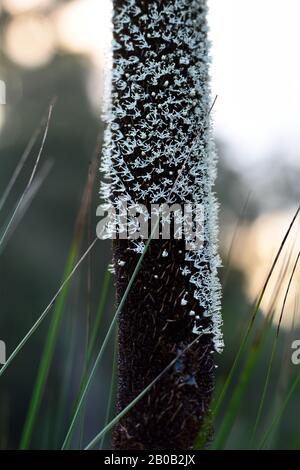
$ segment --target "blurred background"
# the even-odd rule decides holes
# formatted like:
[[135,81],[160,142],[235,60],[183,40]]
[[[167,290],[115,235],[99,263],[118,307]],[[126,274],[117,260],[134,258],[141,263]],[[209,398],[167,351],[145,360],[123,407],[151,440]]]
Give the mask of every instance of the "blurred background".
[[[94,238],[100,176],[97,169],[103,130],[101,115],[106,50],[110,40],[110,0],[0,0],[0,79],[6,83],[6,105],[0,105],[0,195],[4,192],[32,136],[42,129],[4,206],[0,208],[0,228],[5,227],[29,179],[40,148],[50,103],[55,102],[37,176],[39,185],[22,218],[14,223],[0,259],[0,339],[5,340],[9,355],[52,299],[75,256],[82,256]],[[298,48],[300,33],[298,25],[300,8],[298,0],[288,0],[283,4],[278,0],[209,0],[212,49],[212,93],[218,96],[213,115],[220,158],[217,191],[220,202],[220,241],[224,267],[221,274],[224,290],[223,312],[226,350],[218,359],[218,389],[228,373],[255,303],[286,231],[300,201],[300,135],[299,131],[300,67]],[[30,447],[35,449],[60,448],[69,423],[81,379],[101,341],[114,312],[113,283],[106,270],[110,260],[110,244],[101,242],[85,260],[55,308],[0,379],[0,449]],[[296,271],[286,302],[277,352],[272,369],[261,427],[267,426],[274,406],[279,406],[291,380],[300,370],[290,362],[291,341],[299,338],[298,291],[299,272]],[[73,446],[77,448],[94,436],[114,412],[108,401],[115,394],[111,384],[114,343],[113,337],[89,394],[88,401],[73,440]],[[296,223],[269,284],[259,312],[258,325],[271,318],[274,324],[267,340],[270,344],[280,316],[288,283],[299,248],[299,224]],[[247,448],[268,367],[270,350],[262,351],[226,443],[227,448]],[[297,391],[268,443],[273,448],[300,448]],[[94,349],[90,351],[87,345],[96,330]],[[109,448],[109,436],[103,445]],[[252,335],[259,334],[259,325]]]

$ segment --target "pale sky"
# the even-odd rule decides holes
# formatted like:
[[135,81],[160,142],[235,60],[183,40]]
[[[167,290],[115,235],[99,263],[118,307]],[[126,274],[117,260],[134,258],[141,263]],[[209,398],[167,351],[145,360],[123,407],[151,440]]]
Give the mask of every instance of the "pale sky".
[[216,130],[232,147],[233,154],[240,162],[244,161],[248,164],[276,152],[281,152],[288,158],[293,158],[300,161],[300,15],[300,0],[208,0],[210,7],[210,17],[211,35],[213,42],[213,93],[220,95],[214,113]]

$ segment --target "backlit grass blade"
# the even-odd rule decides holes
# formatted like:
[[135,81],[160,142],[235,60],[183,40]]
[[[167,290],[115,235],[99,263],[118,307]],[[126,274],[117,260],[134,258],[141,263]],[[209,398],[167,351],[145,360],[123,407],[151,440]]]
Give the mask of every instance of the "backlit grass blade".
[[27,145],[23,153],[17,166],[16,167],[10,180],[0,199],[0,213],[3,208],[14,186],[16,181],[22,170],[34,147],[40,134],[42,129],[47,123],[49,119],[49,111],[46,117],[43,118],[40,124],[37,129],[32,136]]
[[213,408],[213,413],[216,417],[219,411],[231,382],[236,369],[239,362],[253,326],[255,320],[258,313],[267,288],[269,284],[271,278],[279,259],[285,245],[292,229],[298,216],[300,211],[300,207],[299,206],[292,220],[284,237],[277,253],[265,282],[262,290],[252,314],[239,348],[236,355],[233,363],[221,392],[217,399]]
[[[70,284],[67,284],[61,292],[56,302],[53,314],[42,357],[39,367],[37,378],[34,388],[21,438],[20,449],[23,450],[28,449],[40,407],[42,398],[49,372],[57,340],[60,325],[65,306],[66,300],[69,292]],[[70,274],[75,264],[78,255],[79,245],[79,240],[76,240],[71,248],[65,271],[64,279]]]
[[[84,379],[88,370],[90,363],[94,353],[96,344],[99,337],[100,331],[100,326],[103,319],[105,306],[107,302],[111,278],[111,274],[107,266],[102,284],[101,293],[96,315],[95,322],[91,329],[88,325],[87,338],[87,345],[84,364],[82,384],[84,384]],[[83,441],[84,426],[85,416],[85,406],[84,406],[81,413],[80,424],[80,429],[79,448],[82,449]],[[91,340],[89,337],[89,331],[91,335]]]
[[232,397],[226,410],[226,413],[219,431],[216,436],[212,446],[213,449],[224,449],[231,432],[234,423],[243,398],[247,390],[247,386],[252,376],[252,372],[257,362],[259,356],[261,352],[265,337],[268,332],[268,325],[265,324],[257,339],[254,340],[248,353],[247,354],[247,358],[239,377],[238,382],[234,390]]
[[0,239],[0,248],[3,243],[7,234],[12,226],[20,208],[21,207],[34,179],[41,157],[45,144],[48,133],[51,118],[53,109],[53,104],[50,104],[49,110],[47,118],[46,125],[43,136],[42,141],[36,160],[25,189],[20,198],[7,225]]
[[[76,272],[82,263],[92,250],[98,241],[96,237],[78,261],[64,281],[48,305],[37,320],[32,327],[17,346],[0,370],[0,378],[10,365],[18,353],[19,353],[30,338],[39,327],[47,316],[52,307]],[[82,199],[82,201],[76,223],[75,232],[75,238],[80,240],[84,225],[83,220],[84,222],[91,200],[91,196],[97,170],[97,157],[98,145],[90,165],[87,181]],[[47,125],[43,138],[43,142],[45,142],[49,125],[53,104],[49,110]],[[33,178],[31,177],[28,186],[29,189]],[[39,155],[42,153],[43,144],[42,144]],[[36,168],[38,163],[39,157],[34,167]],[[35,170],[33,170],[32,177],[35,173]]]
[[[45,346],[40,364],[36,381],[22,434],[20,446],[22,450],[28,448],[32,436],[33,430],[38,414],[51,363],[53,358],[54,352],[58,337],[59,329],[64,311],[67,298],[71,286],[71,282],[64,287],[57,299],[46,341]],[[70,274],[76,263],[78,256],[84,232],[85,222],[90,204],[91,198],[96,172],[95,161],[91,163],[85,188],[82,198],[80,209],[76,221],[73,240],[67,262],[63,279],[67,278]]]
[[269,384],[273,365],[277,348],[277,337],[275,337],[273,342],[271,354],[269,362],[263,390],[255,423],[253,431],[251,438],[251,445],[253,445],[257,431],[262,415],[263,408]]
[[[244,334],[238,351],[228,375],[219,395],[213,407],[213,419],[215,419],[220,409],[238,364],[239,363],[251,332],[256,317],[259,311],[261,303],[263,299],[270,280],[292,229],[299,214],[300,208],[299,206],[294,216],[282,241],[271,267],[260,295],[254,309]],[[258,345],[262,345],[260,341],[251,348],[251,353],[247,359],[246,364],[231,400],[220,430],[214,443],[214,448],[222,448],[228,438],[231,429],[235,419],[236,414],[244,392],[246,389],[247,382],[250,378],[250,373],[256,362],[259,354],[259,350]],[[203,442],[202,434],[204,430],[200,430],[199,434],[196,439],[194,448],[199,449],[198,445]]]
[[276,335],[279,336],[280,329],[286,305],[286,304],[290,290],[298,265],[300,257],[300,252],[299,252],[296,259],[289,281],[287,289],[285,295],[283,305],[280,316],[277,328]]
[[82,256],[73,269],[70,274],[61,285],[60,287],[48,305],[42,313],[38,319],[31,328],[14,350],[0,370],[0,378],[11,364],[17,355],[23,348],[30,338],[35,332],[39,327],[48,314],[57,299],[62,291],[78,269],[88,254],[94,247],[98,240],[97,237]]
[[270,425],[264,435],[259,447],[261,451],[265,446],[273,430],[275,429],[284,413],[287,407],[290,400],[298,386],[300,382],[300,374],[297,374],[292,384],[286,397],[278,411],[275,415]]
[[[229,437],[243,397],[247,389],[247,385],[252,375],[252,371],[257,361],[269,328],[273,315],[271,310],[269,315],[268,315],[263,327],[254,341],[244,367],[242,371],[237,385],[234,390],[233,394],[226,411],[220,430],[217,435],[212,448],[219,449],[223,449]],[[289,256],[287,262],[283,263],[283,267],[280,273],[278,282],[271,308],[274,308],[280,287],[281,286],[289,264],[290,258]],[[289,292],[299,258],[298,256],[288,285],[283,303],[280,319],[278,324],[279,326],[283,315]],[[273,347],[264,389],[263,394],[263,401],[266,392],[273,362],[276,350],[276,337],[273,346]],[[264,406],[262,401],[260,406]]]
[[[54,420],[55,422],[55,433],[54,431],[55,439],[55,449],[59,448],[60,444],[63,426],[67,419],[69,407],[69,394],[72,388],[72,382],[74,367],[76,367],[76,345],[77,341],[76,334],[76,319],[72,314],[69,318],[65,328],[70,338],[64,349],[65,364],[63,377],[59,393],[58,403],[56,405],[56,410],[57,414]],[[74,297],[72,295],[72,305],[76,305],[77,299],[77,291]],[[70,307],[71,313],[73,310],[71,305]]]
[[[286,336],[285,347],[285,353],[283,359],[279,377],[278,382],[276,386],[275,399],[274,397],[272,417],[274,415],[280,406],[284,399],[286,395],[286,391],[288,390],[288,384],[291,360],[291,345],[293,340],[294,330],[294,323],[296,310],[294,310],[293,317],[293,324],[289,332]],[[278,424],[271,434],[269,441],[270,443],[276,439],[276,435],[280,427],[280,421],[279,419]]]
[[0,236],[2,242],[0,245],[0,254],[3,252],[10,238],[23,218],[40,188],[47,177],[50,171],[52,166],[52,162],[46,162],[35,179],[32,183],[29,189],[24,196],[22,203],[19,207],[17,212],[14,212],[14,218],[9,220],[4,231]]
[[92,328],[91,337],[88,345],[87,358],[87,364],[89,364],[91,359],[94,352],[96,343],[99,336],[99,331],[108,297],[110,287],[111,283],[111,273],[106,269],[100,292],[100,299],[98,305],[95,321]]
[[258,411],[255,424],[251,441],[253,442],[255,437],[256,433],[261,417],[266,395],[269,384],[270,378],[275,356],[276,351],[277,347],[280,328],[290,290],[298,264],[300,257],[300,252],[299,252],[295,262],[293,268],[288,284],[284,298],[279,320],[275,337],[273,343],[271,355],[262,395]]
[[222,285],[224,290],[227,283],[229,274],[232,256],[234,249],[235,246],[239,236],[239,232],[246,213],[248,208],[249,202],[252,194],[251,191],[248,195],[246,200],[243,206],[234,230],[233,234],[228,251],[225,264],[223,271]]

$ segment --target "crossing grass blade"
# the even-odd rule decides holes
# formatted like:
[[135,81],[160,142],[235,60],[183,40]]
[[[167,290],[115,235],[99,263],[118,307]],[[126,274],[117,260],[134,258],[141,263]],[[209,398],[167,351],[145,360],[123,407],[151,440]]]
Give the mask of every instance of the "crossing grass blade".
[[[114,316],[112,320],[99,352],[89,374],[82,387],[82,391],[78,400],[78,403],[62,446],[62,450],[66,449],[70,440],[79,414],[97,369],[111,336],[113,332],[119,316],[119,314],[123,307],[126,301],[128,295],[141,267],[144,258],[150,245],[152,237],[149,237],[146,244],[142,254],[140,256],[133,273],[122,298],[119,304]],[[153,232],[154,234],[157,227],[157,223]]]
[[90,450],[95,447],[112,428],[138,403],[165,374],[191,347],[199,341],[199,337],[198,337],[191,343],[172,360],[153,381],[128,405],[99,432],[94,438],[85,448],[85,450]]
[[286,306],[287,301],[290,291],[291,286],[294,278],[299,261],[300,257],[300,252],[299,252],[293,267],[284,298],[279,320],[277,328],[275,337],[273,341],[272,350],[265,381],[262,395],[257,415],[252,436],[251,441],[253,444],[255,437],[256,433],[260,422],[263,408],[270,380],[271,372],[273,365],[278,344],[278,339],[281,325]]

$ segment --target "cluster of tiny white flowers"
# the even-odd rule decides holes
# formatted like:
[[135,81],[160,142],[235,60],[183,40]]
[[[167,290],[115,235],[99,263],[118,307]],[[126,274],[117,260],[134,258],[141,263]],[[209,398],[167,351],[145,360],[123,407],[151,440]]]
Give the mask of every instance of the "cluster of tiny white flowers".
[[[105,112],[106,129],[102,167],[107,181],[102,184],[102,196],[117,207],[119,197],[126,198],[129,206],[139,203],[188,203],[203,204],[205,213],[204,242],[202,248],[196,251],[186,251],[185,264],[181,268],[182,275],[189,276],[194,289],[194,296],[203,310],[205,317],[211,317],[210,326],[204,330],[196,316],[193,333],[212,335],[216,352],[223,349],[221,326],[220,287],[218,276],[220,261],[217,251],[217,206],[213,190],[216,172],[216,161],[208,115],[211,102],[209,83],[209,61],[206,19],[207,13],[206,0],[123,0],[114,2],[111,84]],[[138,254],[143,251],[144,241],[132,241],[132,247]]]

